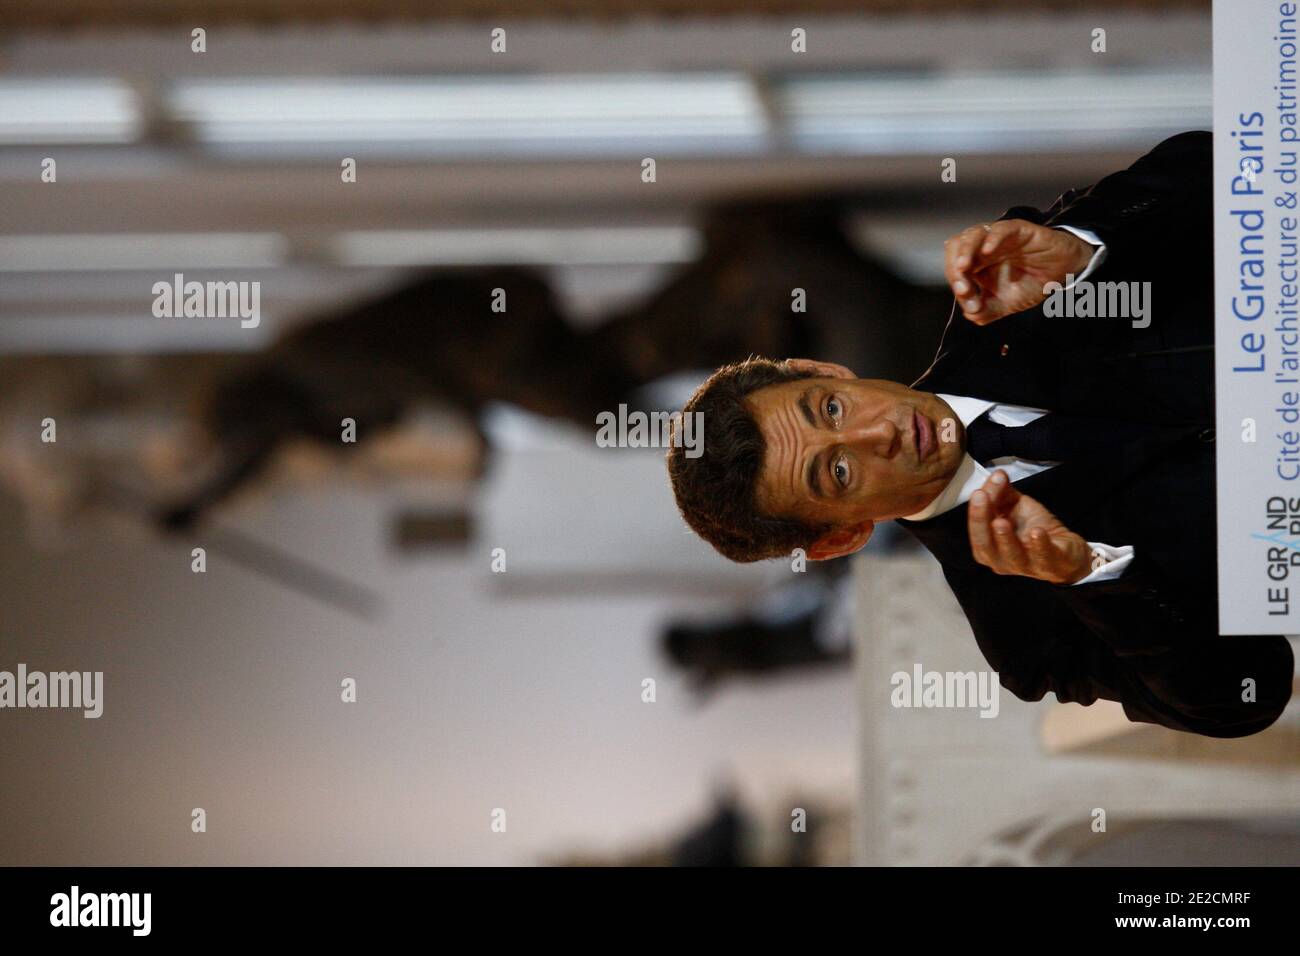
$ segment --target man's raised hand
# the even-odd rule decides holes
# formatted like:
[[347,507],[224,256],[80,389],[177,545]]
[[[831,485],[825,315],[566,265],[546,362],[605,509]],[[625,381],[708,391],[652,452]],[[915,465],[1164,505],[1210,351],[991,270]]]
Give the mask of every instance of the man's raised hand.
[[1017,491],[1000,469],[989,477],[982,488],[973,493],[968,506],[968,528],[972,552],[975,560],[999,574],[1028,576],[1057,584],[1074,584],[1091,572],[1089,547],[1084,539],[1067,528],[1039,502]]
[[945,275],[964,317],[978,325],[985,325],[1005,316],[1033,308],[1046,298],[1045,286],[1051,282],[1066,284],[1068,274],[1078,275],[1085,269],[1095,250],[1093,246],[1066,230],[1042,226],[1023,219],[1010,219],[972,226],[945,241]]

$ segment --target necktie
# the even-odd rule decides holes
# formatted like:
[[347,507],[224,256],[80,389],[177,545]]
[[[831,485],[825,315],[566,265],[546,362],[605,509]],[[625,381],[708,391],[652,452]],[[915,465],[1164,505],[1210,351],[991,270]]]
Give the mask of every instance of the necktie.
[[998,458],[1013,457],[1036,462],[1064,462],[1079,457],[1103,453],[1124,443],[1154,433],[1160,426],[1140,423],[1048,413],[1023,426],[1004,426],[991,420],[986,412],[966,428],[967,453],[983,466]]

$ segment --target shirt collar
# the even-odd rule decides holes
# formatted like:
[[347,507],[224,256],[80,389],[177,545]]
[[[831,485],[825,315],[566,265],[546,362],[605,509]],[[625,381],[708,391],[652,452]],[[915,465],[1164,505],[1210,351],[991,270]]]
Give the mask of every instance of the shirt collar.
[[[903,518],[909,521],[922,521],[944,513],[968,501],[973,492],[984,484],[991,473],[967,454],[963,453],[962,459],[953,476],[940,494],[921,510]],[[995,405],[995,402],[983,399],[934,393],[952,409],[965,428]]]

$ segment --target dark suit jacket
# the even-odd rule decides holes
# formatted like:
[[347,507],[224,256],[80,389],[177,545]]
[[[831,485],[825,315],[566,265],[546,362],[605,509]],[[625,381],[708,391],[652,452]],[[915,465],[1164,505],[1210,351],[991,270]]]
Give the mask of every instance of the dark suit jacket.
[[[1120,701],[1129,719],[1215,737],[1244,737],[1273,723],[1290,698],[1294,664],[1289,642],[1281,636],[1223,637],[1217,631],[1212,258],[1211,133],[1197,131],[1172,136],[1131,166],[1085,189],[1067,191],[1047,211],[1015,206],[1001,217],[1091,229],[1105,242],[1109,254],[1090,281],[1150,281],[1151,325],[1139,330],[1126,318],[1046,318],[1040,307],[979,328],[954,311],[934,362],[914,388],[1152,425],[1153,431],[1100,460],[1067,462],[1016,483],[1019,490],[1039,500],[1086,540],[1135,547],[1135,559],[1117,581],[1071,587],[995,573],[975,562],[970,552],[965,505],[923,522],[900,522],[936,556],[971,625],[980,648],[1005,687],[1024,700],[1039,701],[1050,690],[1063,702]],[[1257,700],[1243,703],[1243,680],[1255,680]]]

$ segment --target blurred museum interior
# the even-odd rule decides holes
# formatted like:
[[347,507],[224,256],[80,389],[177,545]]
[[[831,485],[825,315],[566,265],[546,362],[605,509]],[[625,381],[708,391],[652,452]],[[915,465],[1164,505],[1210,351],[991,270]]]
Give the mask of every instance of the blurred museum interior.
[[[951,303],[941,273],[942,240],[1017,203],[1039,205],[1129,163],[1167,135],[1212,124],[1209,3],[738,2],[535,2],[524,15],[486,2],[107,3],[11,0],[0,20],[0,471],[2,663],[105,671],[105,717],[9,712],[0,745],[0,864],[1175,863],[1293,862],[1300,857],[1300,736],[1295,712],[1245,745],[1128,724],[1112,709],[1002,699],[999,717],[890,708],[890,673],[985,667],[931,558],[888,533],[843,567],[729,566],[688,533],[674,510],[659,450],[597,448],[593,415],[603,408],[676,408],[713,365],[735,358],[815,351],[870,375],[911,380],[927,366]],[[159,316],[154,286],[184,280],[259,284],[257,319]],[[502,316],[467,307],[504,284],[512,295]],[[791,316],[789,289],[809,288],[809,312]],[[344,416],[357,421],[355,445],[332,435]],[[1097,806],[1110,815],[1106,834],[1089,828]],[[207,833],[190,831],[194,807],[206,809]],[[339,700],[344,679],[356,680],[356,703]]]

